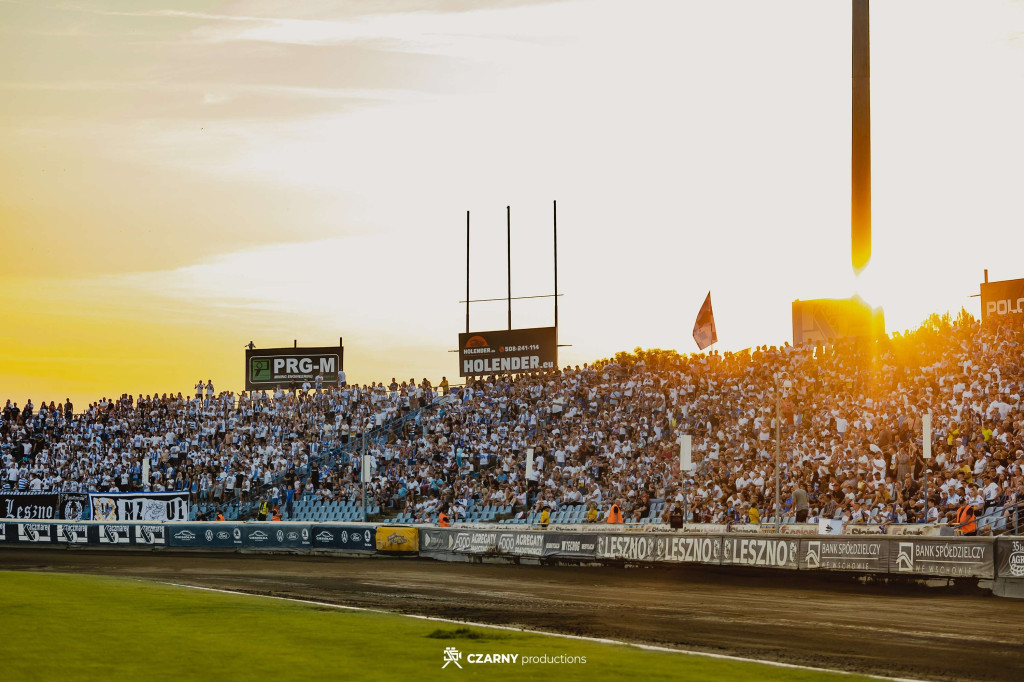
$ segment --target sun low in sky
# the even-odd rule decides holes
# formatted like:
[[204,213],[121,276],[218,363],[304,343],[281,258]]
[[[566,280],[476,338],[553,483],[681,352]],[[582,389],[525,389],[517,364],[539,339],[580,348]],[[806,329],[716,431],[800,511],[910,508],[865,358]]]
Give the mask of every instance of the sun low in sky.
[[[638,346],[696,351],[689,331],[706,292],[712,291],[721,351],[790,340],[791,300],[859,294],[885,309],[888,329],[915,327],[932,312],[977,310],[976,293],[986,267],[994,280],[1024,276],[1021,197],[1024,173],[1024,3],[1011,0],[911,0],[874,3],[871,11],[874,256],[858,279],[849,269],[850,7],[848,0],[471,1],[306,2],[0,1],[0,287],[0,397],[88,402],[101,396],[189,390],[200,377],[237,391],[243,382],[243,346],[327,345],[344,336],[350,381],[457,377],[456,340],[464,325],[465,210],[473,212],[473,297],[505,296],[505,205],[511,205],[513,296],[551,293],[551,200],[559,200],[560,321],[561,363],[581,363]],[[512,322],[527,327],[552,324],[550,299],[515,303]],[[476,330],[504,328],[506,309],[499,303],[474,306]]]

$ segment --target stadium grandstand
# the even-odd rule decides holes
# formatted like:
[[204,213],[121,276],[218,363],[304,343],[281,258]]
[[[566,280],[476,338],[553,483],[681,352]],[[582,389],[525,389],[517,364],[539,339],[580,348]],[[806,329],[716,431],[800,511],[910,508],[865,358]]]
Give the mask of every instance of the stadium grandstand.
[[[987,532],[1004,530],[1024,492],[1024,413],[1022,409],[1024,332],[1015,317],[999,317],[982,324],[963,311],[958,318],[933,316],[917,330],[871,341],[846,339],[823,345],[760,347],[749,351],[682,356],[673,351],[640,351],[551,373],[478,377],[459,387],[412,380],[272,393],[215,393],[212,384],[198,383],[194,395],[168,394],[104,399],[77,412],[70,403],[6,403],[0,419],[0,472],[4,492],[188,491],[193,518],[250,518],[262,499],[279,509],[284,520],[349,521],[369,517],[400,523],[436,523],[443,511],[452,521],[531,525],[542,520],[566,524],[606,522],[611,505],[621,508],[623,523],[662,524],[684,507],[689,521],[723,524],[836,518],[848,524],[954,523],[958,510],[970,504]],[[681,486],[678,440],[683,433],[692,435],[695,470]],[[932,458],[925,459],[922,420],[930,412],[933,432]],[[780,457],[781,509],[775,509],[776,451]],[[370,470],[364,509],[361,470],[364,453]],[[534,471],[527,479],[526,450],[534,452]]]

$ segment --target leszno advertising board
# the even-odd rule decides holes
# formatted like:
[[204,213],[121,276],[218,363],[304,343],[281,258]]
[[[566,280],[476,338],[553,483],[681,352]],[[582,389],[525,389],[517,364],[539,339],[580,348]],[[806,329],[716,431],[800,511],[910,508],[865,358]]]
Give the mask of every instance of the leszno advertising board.
[[733,538],[727,537],[722,540],[722,564],[791,569],[799,569],[799,540],[762,537],[741,537]]
[[1008,280],[984,283],[980,284],[982,321],[988,320],[990,316],[1000,316],[1024,313],[1024,279]]
[[721,555],[722,540],[718,537],[700,536],[661,536],[630,534],[608,534],[600,533],[597,540],[597,557],[604,559],[616,559],[628,561],[719,564]]
[[459,335],[459,355],[460,377],[491,374],[532,372],[552,370],[558,368],[556,327],[464,333]]
[[323,386],[337,386],[339,382],[339,374],[343,369],[343,346],[333,347],[299,348],[279,348],[246,350],[246,362],[245,387],[246,391],[257,390],[272,390],[278,388],[293,388],[300,389],[305,382],[315,385],[317,376],[321,376]]

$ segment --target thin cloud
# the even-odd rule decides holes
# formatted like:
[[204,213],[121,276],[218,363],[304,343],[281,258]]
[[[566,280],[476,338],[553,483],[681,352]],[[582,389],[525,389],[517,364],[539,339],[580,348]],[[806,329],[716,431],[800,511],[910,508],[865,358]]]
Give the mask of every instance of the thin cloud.
[[511,2],[497,7],[466,7],[460,11],[440,11],[440,7],[428,10],[371,12],[343,19],[329,18],[299,18],[210,13],[169,9],[130,11],[105,10],[75,5],[58,5],[60,9],[99,16],[141,18],[178,18],[208,23],[190,29],[189,36],[193,42],[210,43],[259,42],[319,46],[364,42],[397,51],[420,52],[435,54],[468,55],[478,53],[482,44],[517,43],[532,45],[543,45],[562,36],[544,33],[545,22],[527,21],[529,38],[525,40],[521,31],[495,32],[494,26],[521,26],[513,17],[522,6],[556,4],[552,2]]
[[74,92],[158,90],[162,91],[203,92],[212,90],[229,91],[232,95],[249,94],[317,99],[352,99],[382,101],[396,101],[408,99],[408,94],[400,90],[380,89],[358,89],[306,87],[258,84],[228,84],[217,82],[176,83],[152,81],[71,81],[37,82],[0,81],[0,90],[15,91],[57,91]]
[[[252,21],[267,21],[269,18],[218,14],[167,9],[136,11],[125,11],[105,10],[75,5],[58,4],[57,9],[68,11],[84,13],[100,16],[144,18],[163,18],[170,17],[195,19],[199,20]],[[7,2],[11,0],[0,0],[0,2]]]

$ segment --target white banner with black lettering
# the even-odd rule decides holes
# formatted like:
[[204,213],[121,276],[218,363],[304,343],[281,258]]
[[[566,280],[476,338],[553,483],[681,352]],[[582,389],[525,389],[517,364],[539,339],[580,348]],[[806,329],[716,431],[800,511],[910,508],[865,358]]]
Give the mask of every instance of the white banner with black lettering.
[[189,496],[187,492],[176,492],[172,493],[109,493],[90,493],[91,518],[96,521],[139,521],[156,522],[189,520]]

